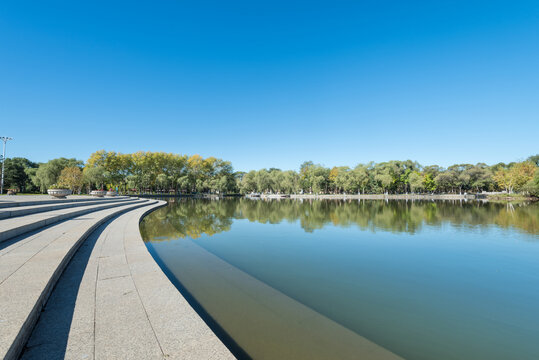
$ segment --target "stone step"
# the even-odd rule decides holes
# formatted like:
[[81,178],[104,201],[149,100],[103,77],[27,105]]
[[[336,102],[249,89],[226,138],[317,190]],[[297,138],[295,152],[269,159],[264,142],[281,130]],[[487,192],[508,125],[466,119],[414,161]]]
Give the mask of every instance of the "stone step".
[[5,207],[0,209],[0,220],[9,218],[16,217],[38,213],[57,210],[78,207],[88,205],[100,204],[116,202],[120,201],[124,201],[127,199],[124,197],[115,197],[113,198],[100,198],[99,200],[91,199],[87,201],[74,201],[58,203],[48,204],[33,204],[25,206]]
[[45,307],[21,357],[25,360],[51,358],[128,359],[234,359],[233,355],[191,307],[158,266],[148,251],[141,237],[138,224],[143,215],[164,203],[139,209],[123,214],[94,232],[82,246],[64,272]]
[[127,198],[127,197],[112,203],[104,203],[96,202],[91,205],[87,205],[74,208],[62,209],[27,215],[27,216],[11,218],[0,220],[0,243],[20,235],[60,221],[85,214],[95,211],[118,206],[135,201],[136,198]]
[[[31,195],[29,196],[24,196],[6,197],[10,199],[7,201],[5,196],[1,198],[0,203],[0,209],[26,206],[51,204],[66,203],[88,201],[99,201],[104,199],[98,197],[82,195],[75,195],[69,196],[65,199],[58,199],[51,196],[43,195]],[[114,198],[130,198],[127,196],[118,196]]]
[[[65,233],[69,233],[78,227],[82,217],[84,218],[87,216],[83,215],[73,219],[55,224],[48,227],[38,229],[10,239],[0,244],[0,284],[25,262],[44,248],[52,241]],[[136,204],[143,204],[147,202],[144,198],[135,201],[123,202],[121,206]]]
[[0,297],[0,358],[7,359],[15,359],[19,356],[31,333],[43,307],[58,279],[80,245],[94,230],[107,221],[121,213],[157,203],[156,201],[135,200],[111,208],[96,210],[44,229],[31,235],[29,240],[19,239],[13,239],[8,246],[3,248],[0,254]]

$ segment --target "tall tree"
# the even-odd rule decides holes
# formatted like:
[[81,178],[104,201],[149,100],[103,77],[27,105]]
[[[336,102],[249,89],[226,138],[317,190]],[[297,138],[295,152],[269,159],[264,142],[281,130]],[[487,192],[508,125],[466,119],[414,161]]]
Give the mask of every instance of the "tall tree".
[[528,158],[527,161],[534,163],[535,165],[539,167],[539,154],[535,154],[537,155],[533,155]]
[[62,170],[58,179],[58,184],[62,187],[68,188],[74,193],[80,193],[83,185],[83,174],[81,168],[78,166],[70,166],[72,167],[67,167]]
[[31,169],[36,169],[38,165],[25,158],[16,157],[14,158],[6,158],[4,166],[4,188],[6,189],[11,188],[21,192],[26,192],[35,190],[35,187],[31,181],[30,176],[32,172]]
[[41,192],[45,192],[49,187],[57,182],[62,170],[67,167],[82,167],[83,163],[82,161],[72,158],[69,159],[65,158],[58,158],[49,161],[45,163],[40,164],[35,174],[32,179],[32,182],[39,188]]

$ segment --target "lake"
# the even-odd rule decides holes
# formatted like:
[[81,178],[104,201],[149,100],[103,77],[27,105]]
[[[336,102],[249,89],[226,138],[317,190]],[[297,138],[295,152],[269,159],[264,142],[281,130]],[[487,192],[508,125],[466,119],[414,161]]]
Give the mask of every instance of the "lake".
[[462,201],[278,200],[268,201],[243,199],[217,200],[181,199],[151,213],[140,224],[141,233],[150,252],[168,276],[212,328],[238,357],[264,359],[539,359],[539,203],[505,204]]

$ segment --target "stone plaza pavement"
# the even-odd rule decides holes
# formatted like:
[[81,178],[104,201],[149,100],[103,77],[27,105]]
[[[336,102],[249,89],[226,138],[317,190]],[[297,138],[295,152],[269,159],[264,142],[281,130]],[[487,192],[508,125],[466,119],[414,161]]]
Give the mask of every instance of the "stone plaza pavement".
[[155,262],[147,250],[139,231],[139,222],[146,213],[167,203],[161,201],[123,197],[98,199],[73,195],[64,200],[54,200],[47,196],[1,196],[0,201],[0,359],[226,359],[234,357],[226,347],[191,307]]

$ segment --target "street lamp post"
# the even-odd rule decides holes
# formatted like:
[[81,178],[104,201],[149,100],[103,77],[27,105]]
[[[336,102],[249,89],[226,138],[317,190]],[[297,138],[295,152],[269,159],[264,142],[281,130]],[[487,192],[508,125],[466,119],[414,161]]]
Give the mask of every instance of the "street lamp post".
[[0,195],[3,194],[4,182],[4,169],[5,157],[6,145],[7,141],[12,140],[14,140],[12,138],[8,137],[0,137],[0,138],[3,142],[3,151],[1,160],[2,160],[1,180],[0,185]]

